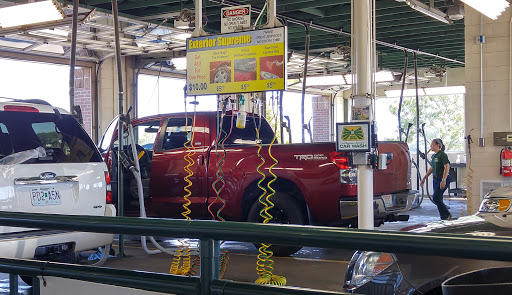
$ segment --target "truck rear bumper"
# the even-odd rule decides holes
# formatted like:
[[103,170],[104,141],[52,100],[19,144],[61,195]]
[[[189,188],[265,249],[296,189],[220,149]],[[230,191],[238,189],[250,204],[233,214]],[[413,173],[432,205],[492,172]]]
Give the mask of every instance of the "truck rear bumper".
[[[74,232],[55,230],[29,230],[31,231],[13,232],[0,235],[0,257],[7,258],[15,258],[30,259],[34,258],[37,248],[52,245],[60,245],[65,244],[74,246],[74,252],[79,252],[87,250],[95,249],[99,247],[111,244],[114,236],[113,234],[108,234],[85,232]],[[105,212],[105,216],[116,216],[116,209],[111,205],[107,205]]]
[[[409,211],[417,194],[417,191],[409,191],[407,192],[375,196],[373,201],[374,211],[374,218],[382,218],[388,215],[401,213]],[[340,215],[342,220],[349,219],[357,217],[358,210],[357,207],[357,196],[348,200],[346,199],[339,200],[339,205]]]

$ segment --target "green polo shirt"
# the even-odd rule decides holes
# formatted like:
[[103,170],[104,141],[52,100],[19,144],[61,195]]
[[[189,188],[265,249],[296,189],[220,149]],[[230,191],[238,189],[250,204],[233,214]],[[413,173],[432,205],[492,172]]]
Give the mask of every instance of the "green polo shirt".
[[442,178],[444,171],[444,165],[449,164],[450,162],[446,153],[440,150],[438,153],[433,155],[431,161],[432,159],[431,163],[433,170],[432,176],[433,174],[433,176]]

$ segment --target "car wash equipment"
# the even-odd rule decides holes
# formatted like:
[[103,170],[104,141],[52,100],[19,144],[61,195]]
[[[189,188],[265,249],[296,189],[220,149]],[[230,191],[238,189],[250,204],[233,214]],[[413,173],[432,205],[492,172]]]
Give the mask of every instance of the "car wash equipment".
[[247,114],[245,108],[245,104],[246,100],[243,94],[240,94],[239,103],[239,111],[237,115],[236,127],[240,129],[244,129],[246,124],[246,118]]
[[[278,178],[272,171],[272,168],[279,162],[271,155],[271,148],[276,138],[276,134],[274,131],[274,136],[268,151],[270,157],[274,162],[269,168],[269,173],[274,177],[269,182],[267,186],[270,190],[270,194],[267,194],[267,190],[262,184],[265,180],[265,174],[259,169],[265,164],[265,160],[261,154],[262,145],[259,134],[259,130],[255,126],[257,138],[256,142],[258,146],[257,154],[261,161],[257,167],[257,171],[262,176],[258,182],[258,186],[262,191],[258,201],[264,206],[259,215],[263,218],[263,224],[269,223],[274,217],[268,212],[275,206],[270,199],[276,192],[270,185]],[[257,271],[259,278],[254,282],[258,284],[265,284],[282,286],[286,285],[286,278],[282,276],[272,274],[274,270],[273,266],[274,262],[272,259],[273,253],[270,248],[271,244],[262,243],[259,250],[257,265]],[[255,121],[253,125],[257,126]],[[254,113],[253,116],[253,121],[254,120]]]

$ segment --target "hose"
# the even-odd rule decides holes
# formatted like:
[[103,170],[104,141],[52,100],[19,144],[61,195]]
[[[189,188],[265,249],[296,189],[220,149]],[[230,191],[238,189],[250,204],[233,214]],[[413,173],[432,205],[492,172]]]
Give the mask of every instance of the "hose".
[[[188,216],[192,211],[188,208],[192,202],[188,199],[192,194],[189,188],[193,185],[190,179],[194,173],[190,168],[195,164],[191,157],[195,155],[196,153],[194,145],[194,141],[196,118],[196,109],[197,101],[194,101],[194,111],[191,132],[188,131],[188,115],[185,116],[185,130],[188,139],[184,144],[184,146],[187,150],[186,154],[184,158],[187,163],[183,170],[188,174],[184,177],[184,181],[188,184],[184,188],[185,194],[183,198],[186,202],[182,205],[183,209],[182,215],[187,221],[192,219]],[[190,247],[187,241],[179,240],[182,245],[178,245],[179,249],[173,259],[170,270],[170,274],[181,275],[188,275],[191,270],[191,266],[197,264],[192,262],[190,251]],[[186,109],[186,97],[185,99],[185,111]],[[192,273],[196,273],[195,269]]]
[[471,135],[467,135],[466,138],[468,155],[466,163],[466,170],[464,175],[463,184],[463,185],[466,189],[466,190],[465,194],[467,206],[466,204],[466,211],[464,215],[464,211],[463,213],[464,208],[461,208],[461,216],[469,214],[473,212],[473,210],[472,205],[470,201],[472,197],[473,177],[473,173],[474,171],[471,166],[471,159],[472,161],[471,152],[471,143],[473,143],[473,141],[471,137]]
[[[129,169],[134,176],[137,182],[137,186],[139,201],[139,207],[140,217],[145,218],[147,217],[146,213],[144,200],[143,193],[143,188],[141,179],[140,170],[139,157],[134,156],[134,160],[135,166],[130,167]],[[152,243],[158,250],[149,250],[146,244],[147,240],[146,236],[141,236],[141,244],[143,248],[146,253],[151,255],[156,254],[163,252],[169,254],[174,255],[173,251],[162,246],[150,235],[148,238]],[[131,124],[127,124],[130,136],[130,144],[132,152],[132,155],[136,155],[137,153],[135,145],[135,140],[133,134],[133,128]]]
[[[214,189],[216,195],[216,199],[208,206],[208,211],[212,217],[212,221],[217,218],[222,221],[226,221],[221,215],[222,210],[225,208],[225,200],[221,197],[221,193],[225,186],[224,173],[222,169],[227,153],[224,144],[227,139],[232,133],[234,116],[231,116],[231,121],[230,130],[228,134],[222,127],[224,116],[226,104],[224,104],[222,114],[220,119],[217,123],[222,128],[218,129],[215,150],[216,154],[219,159],[216,164],[217,169],[216,173],[217,179],[212,185],[213,191]],[[229,252],[221,249],[221,255],[219,265],[219,278],[223,278],[227,270],[227,267],[229,263]],[[215,215],[211,210],[211,207],[217,202],[219,199],[222,203],[222,205],[217,211]],[[218,149],[219,141],[223,152],[222,158],[219,153]],[[221,182],[221,186],[217,190],[217,184]],[[224,133],[223,138],[221,133]],[[220,246],[225,242],[223,241]]]
[[[261,185],[266,178],[264,173],[259,169],[264,165],[265,161],[260,153],[262,146],[259,134],[258,128],[255,128],[257,137],[257,142],[258,148],[257,153],[261,161],[257,168],[258,173],[262,176],[258,183],[258,187],[264,192],[259,196],[259,201],[264,207],[260,212],[260,216],[264,219],[263,222],[265,224],[269,223],[273,218],[269,211],[275,206],[270,199],[277,192],[272,188],[271,184],[276,181],[277,177],[272,171],[272,168],[276,166],[278,162],[273,156],[271,152],[271,149],[276,139],[276,132],[274,132],[274,137],[270,144],[268,151],[269,156],[274,162],[269,168],[269,172],[272,176],[272,179],[268,182],[267,187],[271,193],[267,195],[267,190]],[[271,258],[273,254],[272,250],[269,249],[271,245],[270,244],[262,243],[259,250],[257,265],[257,272],[259,277],[254,283],[261,284],[267,284],[281,286],[286,285],[286,278],[282,276],[272,274],[274,270],[273,266],[274,262]],[[277,119],[275,127],[277,130]]]

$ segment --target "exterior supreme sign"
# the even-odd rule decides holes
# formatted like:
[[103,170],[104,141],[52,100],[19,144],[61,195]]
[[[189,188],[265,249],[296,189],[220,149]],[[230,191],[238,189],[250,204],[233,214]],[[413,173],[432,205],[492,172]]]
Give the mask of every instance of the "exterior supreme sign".
[[284,90],[286,83],[286,27],[277,28],[194,38],[187,39],[187,95],[221,94],[265,91],[270,90]]
[[241,5],[243,6],[227,7],[221,9],[221,33],[230,33],[238,31],[242,31],[250,28],[251,22],[251,5]]

